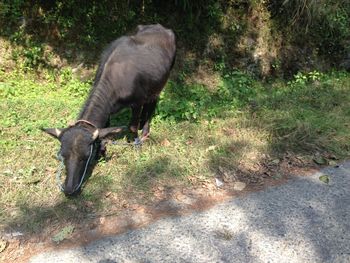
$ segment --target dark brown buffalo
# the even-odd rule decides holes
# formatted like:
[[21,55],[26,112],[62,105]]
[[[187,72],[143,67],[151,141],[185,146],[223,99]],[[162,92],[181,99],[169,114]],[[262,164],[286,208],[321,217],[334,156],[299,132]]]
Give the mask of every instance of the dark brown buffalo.
[[72,195],[79,192],[92,156],[100,142],[104,138],[120,132],[118,127],[108,127],[110,115],[116,113],[124,107],[132,107],[132,116],[129,127],[133,135],[137,138],[138,128],[142,129],[141,139],[147,137],[150,131],[150,122],[156,106],[159,95],[165,85],[174,62],[176,49],[174,32],[158,24],[156,25],[138,25],[135,35],[124,36],[112,42],[104,52],[90,94],[81,111],[75,124],[63,129],[54,128],[44,129],[45,132],[58,139],[61,144],[60,154],[63,159],[67,175],[61,190],[67,195]]

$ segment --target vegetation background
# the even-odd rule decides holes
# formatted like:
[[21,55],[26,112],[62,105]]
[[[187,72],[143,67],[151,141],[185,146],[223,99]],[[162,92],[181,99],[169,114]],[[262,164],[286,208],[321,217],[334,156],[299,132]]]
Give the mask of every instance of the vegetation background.
[[[315,165],[335,164],[339,159],[348,158],[350,153],[350,73],[350,2],[346,0],[286,0],[282,1],[264,0],[180,0],[164,1],[158,0],[82,1],[76,0],[56,1],[0,0],[0,156],[0,225],[2,231],[18,230],[33,234],[45,233],[51,236],[66,224],[78,226],[80,222],[118,213],[136,203],[153,203],[172,198],[179,189],[206,189],[206,194],[218,191],[216,179],[223,183],[222,188],[230,190],[236,182],[243,182],[246,186],[264,184],[267,178],[281,179],[294,167],[309,167]],[[100,54],[107,44],[122,35],[132,32],[137,24],[160,23],[176,32],[178,51],[175,67],[160,100],[153,126],[152,139],[144,145],[141,152],[114,145],[109,146],[109,158],[99,161],[81,196],[71,201],[58,192],[55,182],[55,174],[58,164],[54,157],[59,144],[40,132],[39,127],[62,127],[75,118],[91,86]],[[112,120],[114,124],[126,124],[129,112],[125,111]]]

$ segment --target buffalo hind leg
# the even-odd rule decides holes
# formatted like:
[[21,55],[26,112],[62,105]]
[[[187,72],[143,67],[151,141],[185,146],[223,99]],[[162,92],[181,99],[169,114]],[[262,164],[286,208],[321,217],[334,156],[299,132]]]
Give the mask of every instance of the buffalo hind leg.
[[153,101],[144,105],[143,108],[141,115],[141,119],[139,128],[142,129],[141,141],[143,139],[147,139],[150,133],[150,126],[151,120],[153,116],[157,104],[157,100]]
[[140,120],[140,118],[142,107],[141,105],[136,105],[138,106],[133,106],[131,107],[132,111],[132,115],[131,120],[129,125],[129,129],[132,135],[132,138],[130,139],[134,140],[138,138],[138,132]]

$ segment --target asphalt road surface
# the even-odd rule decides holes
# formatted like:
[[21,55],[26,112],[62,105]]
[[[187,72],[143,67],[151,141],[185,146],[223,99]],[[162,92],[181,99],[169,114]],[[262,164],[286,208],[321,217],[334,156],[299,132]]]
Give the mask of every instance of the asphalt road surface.
[[[279,262],[339,262],[350,263],[350,161],[335,168],[327,168],[311,176],[294,178],[285,184],[230,200],[204,212],[196,213],[186,216],[163,219],[143,228],[131,231],[117,236],[105,238],[94,242],[86,246],[65,250],[49,252],[32,257],[30,262],[97,262],[101,263],[124,262]],[[330,180],[328,185],[318,179],[322,173],[328,175]]]

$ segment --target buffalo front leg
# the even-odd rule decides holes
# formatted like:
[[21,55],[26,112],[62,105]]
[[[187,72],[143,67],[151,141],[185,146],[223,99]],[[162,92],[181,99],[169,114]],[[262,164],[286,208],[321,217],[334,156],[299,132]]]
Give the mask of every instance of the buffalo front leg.
[[[97,160],[101,157],[105,159],[106,159],[107,145],[107,140],[101,140],[99,144],[98,143],[99,149],[97,156],[96,154],[96,158]],[[106,122],[105,127],[109,127],[110,125],[110,116],[109,116]]]
[[97,160],[101,157],[105,159],[106,159],[106,155],[107,149],[106,144],[107,146],[107,142],[106,140],[102,140],[99,145],[99,151],[96,158]]
[[148,138],[148,137],[150,133],[150,124],[157,105],[157,100],[156,100],[154,101],[153,101],[144,105],[143,108],[141,116],[140,127],[142,130],[141,140],[144,139]]
[[137,137],[138,139],[138,131],[140,120],[140,118],[142,106],[132,106],[132,115],[131,120],[129,125],[129,129],[132,135],[132,139],[135,140]]

